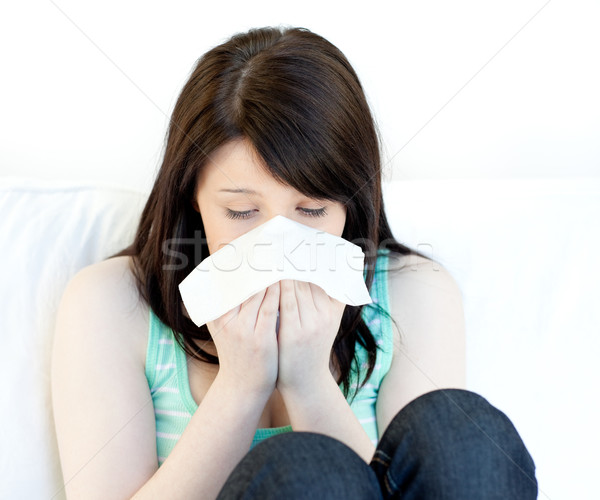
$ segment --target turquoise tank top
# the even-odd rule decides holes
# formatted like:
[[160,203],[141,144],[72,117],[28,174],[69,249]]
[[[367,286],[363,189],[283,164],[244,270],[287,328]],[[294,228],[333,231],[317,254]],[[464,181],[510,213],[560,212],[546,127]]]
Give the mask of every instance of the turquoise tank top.
[[[180,437],[198,406],[193,399],[190,388],[185,353],[176,341],[172,329],[163,324],[150,307],[149,316],[149,338],[147,347],[145,371],[151,394],[155,413],[158,465],[162,465]],[[378,444],[379,436],[376,419],[375,407],[380,384],[390,367],[393,354],[393,333],[390,319],[379,312],[373,304],[366,304],[362,310],[362,317],[372,333],[379,347],[375,369],[366,383],[358,392],[350,404],[352,410],[375,446]],[[389,305],[387,276],[389,249],[379,249],[373,282],[369,291],[372,300],[386,311],[390,311]],[[250,450],[262,440],[277,434],[292,431],[292,426],[271,428],[257,428]],[[356,343],[356,356],[361,366],[361,377],[366,374],[368,355],[365,349]],[[358,383],[355,359],[351,367],[349,400],[351,400]]]

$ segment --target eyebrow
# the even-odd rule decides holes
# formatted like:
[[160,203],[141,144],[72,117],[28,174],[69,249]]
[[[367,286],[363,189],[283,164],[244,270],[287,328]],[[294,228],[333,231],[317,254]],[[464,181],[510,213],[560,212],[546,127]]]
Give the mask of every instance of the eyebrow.
[[217,192],[239,193],[242,193],[255,195],[262,196],[261,194],[253,190],[252,190],[245,188],[240,188],[236,189],[222,189]]

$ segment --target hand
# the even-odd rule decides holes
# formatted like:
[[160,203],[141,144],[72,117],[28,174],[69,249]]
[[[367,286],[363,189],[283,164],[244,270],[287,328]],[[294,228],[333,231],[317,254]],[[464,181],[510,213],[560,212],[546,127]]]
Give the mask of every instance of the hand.
[[295,280],[281,280],[280,297],[280,322],[278,338],[279,354],[279,368],[277,387],[283,396],[285,392],[305,394],[326,377],[331,378],[330,363],[331,350],[337,333],[346,304],[329,297],[321,287],[312,283]]
[[215,320],[206,322],[219,356],[219,369],[218,376],[230,381],[237,389],[242,388],[246,394],[269,397],[275,389],[278,371],[278,348],[275,327],[280,295],[279,283],[276,283],[254,295],[241,304]]

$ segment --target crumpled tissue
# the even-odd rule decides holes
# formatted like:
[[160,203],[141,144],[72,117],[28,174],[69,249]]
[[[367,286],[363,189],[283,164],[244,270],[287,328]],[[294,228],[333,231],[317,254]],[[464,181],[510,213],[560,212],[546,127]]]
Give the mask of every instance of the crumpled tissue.
[[372,303],[364,278],[364,253],[360,247],[342,238],[278,215],[230,242],[203,260],[179,285],[182,300],[189,316],[196,325],[200,326],[223,315],[256,293],[283,279],[289,279],[310,282],[319,286],[331,297],[343,303],[355,306]]

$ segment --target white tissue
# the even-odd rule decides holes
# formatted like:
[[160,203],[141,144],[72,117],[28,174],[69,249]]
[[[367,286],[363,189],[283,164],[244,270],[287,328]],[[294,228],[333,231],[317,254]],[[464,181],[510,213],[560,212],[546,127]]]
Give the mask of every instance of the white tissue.
[[196,325],[200,326],[221,316],[258,292],[283,279],[289,279],[311,282],[319,286],[331,297],[343,303],[355,306],[372,303],[364,278],[364,253],[360,247],[342,238],[310,227],[279,215],[237,238],[203,260],[179,285],[182,300],[191,319]]

